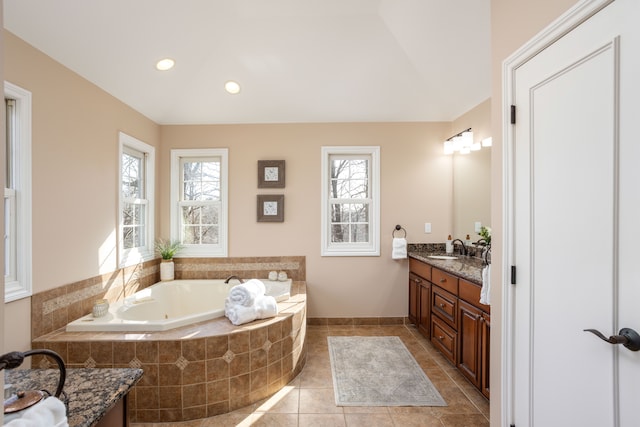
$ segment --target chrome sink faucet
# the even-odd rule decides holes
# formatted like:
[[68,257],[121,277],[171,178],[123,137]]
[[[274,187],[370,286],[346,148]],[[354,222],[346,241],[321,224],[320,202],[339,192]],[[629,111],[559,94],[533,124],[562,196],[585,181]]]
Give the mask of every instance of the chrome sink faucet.
[[464,243],[461,239],[455,239],[452,241],[452,245],[456,244],[455,243],[455,242],[459,242],[461,247],[461,255],[466,256],[467,254],[467,249]]

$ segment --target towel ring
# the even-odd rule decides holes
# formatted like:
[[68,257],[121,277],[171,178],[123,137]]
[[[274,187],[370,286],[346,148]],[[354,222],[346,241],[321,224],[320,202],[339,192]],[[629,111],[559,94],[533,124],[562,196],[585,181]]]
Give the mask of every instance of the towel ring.
[[392,237],[396,237],[395,234],[396,231],[402,231],[404,232],[404,236],[403,236],[405,239],[407,234],[405,229],[400,226],[402,225],[396,225],[394,230],[392,232]]

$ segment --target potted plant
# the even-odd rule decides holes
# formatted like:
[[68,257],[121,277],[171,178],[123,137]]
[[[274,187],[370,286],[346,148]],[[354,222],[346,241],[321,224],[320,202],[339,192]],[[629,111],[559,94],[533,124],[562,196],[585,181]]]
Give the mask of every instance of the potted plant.
[[162,259],[160,266],[160,277],[161,281],[167,281],[174,280],[174,267],[173,256],[183,247],[179,241],[174,241],[162,239],[158,239],[155,244],[155,249]]

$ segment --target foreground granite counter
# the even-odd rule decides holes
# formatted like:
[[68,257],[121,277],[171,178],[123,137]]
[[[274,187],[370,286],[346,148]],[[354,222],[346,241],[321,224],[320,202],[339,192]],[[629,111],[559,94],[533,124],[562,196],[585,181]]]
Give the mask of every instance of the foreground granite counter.
[[[143,375],[142,369],[130,368],[118,368],[90,369],[67,369],[65,384],[63,390],[66,394],[68,399],[68,422],[70,427],[91,427],[97,423],[117,404],[122,400]],[[53,394],[57,386],[60,375],[58,369],[15,369],[5,371],[5,384],[12,384],[14,390],[47,390]]]
[[456,259],[446,260],[431,258],[428,257],[431,255],[443,255],[442,253],[438,253],[418,251],[409,251],[408,256],[438,268],[446,272],[453,274],[478,285],[482,285],[482,274],[483,262],[481,258],[453,255],[459,257]]

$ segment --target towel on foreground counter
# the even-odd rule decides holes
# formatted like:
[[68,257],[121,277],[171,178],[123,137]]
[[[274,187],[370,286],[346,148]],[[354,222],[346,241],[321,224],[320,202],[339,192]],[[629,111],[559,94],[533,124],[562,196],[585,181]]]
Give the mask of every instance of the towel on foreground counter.
[[68,422],[66,414],[66,408],[63,402],[55,397],[49,397],[22,412],[21,416],[12,420],[5,424],[5,427],[41,427],[45,426],[52,427],[68,427]]
[[[233,287],[225,301],[225,316],[236,326],[253,321],[257,319],[264,319],[277,316],[278,311],[277,302],[273,296],[264,295],[264,284],[255,278],[245,283]],[[245,298],[237,297],[245,294]],[[242,287],[246,289],[241,292]],[[250,298],[251,303],[247,304]],[[232,298],[233,294],[237,298]]]

